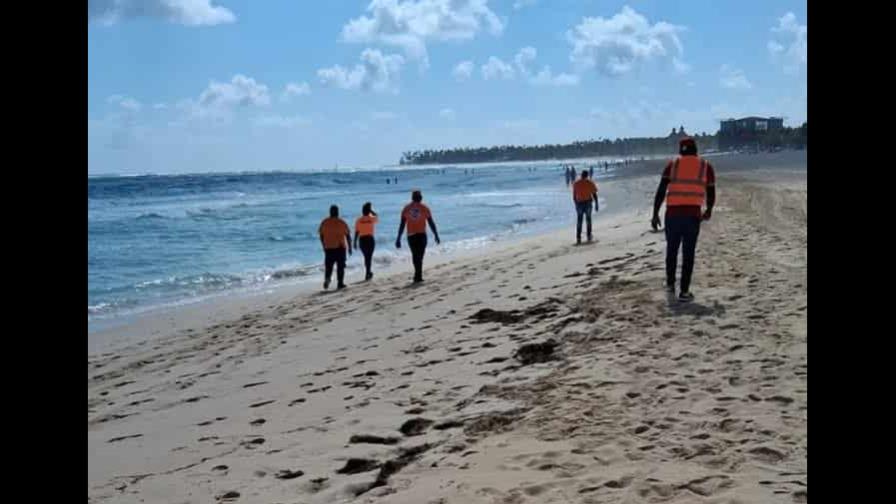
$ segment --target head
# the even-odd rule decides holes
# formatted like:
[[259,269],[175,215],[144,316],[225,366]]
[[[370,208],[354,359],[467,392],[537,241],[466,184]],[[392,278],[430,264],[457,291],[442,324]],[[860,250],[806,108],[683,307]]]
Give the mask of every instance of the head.
[[589,176],[589,172],[586,170],[582,170],[581,174],[581,178],[583,179],[587,179]]
[[372,210],[372,206],[371,202],[365,202],[362,208],[362,214],[365,216],[370,215],[370,214]]
[[679,151],[680,155],[697,155],[697,147],[696,143],[692,137],[686,137],[681,139],[679,143]]
[[413,202],[421,202],[423,198],[420,190],[415,190],[412,192],[412,196],[411,198]]
[[329,213],[330,213],[330,217],[338,217],[339,215],[339,209],[337,205],[331,205]]

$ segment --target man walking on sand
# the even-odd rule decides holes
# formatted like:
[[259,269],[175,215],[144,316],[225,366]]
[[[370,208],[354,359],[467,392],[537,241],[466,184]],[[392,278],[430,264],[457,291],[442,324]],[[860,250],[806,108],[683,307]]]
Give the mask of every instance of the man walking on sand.
[[[689,289],[694,265],[696,245],[701,222],[710,220],[715,200],[715,174],[711,164],[698,156],[696,142],[691,138],[683,138],[680,142],[680,155],[666,165],[655,196],[654,209],[651,225],[655,231],[660,227],[659,210],[665,198],[666,203],[665,224],[665,233],[667,242],[666,261],[666,289],[674,294],[676,276],[678,249],[682,246],[682,269],[680,291],[678,298],[680,302],[691,302],[694,298]],[[702,207],[705,201],[706,207],[705,212]]]
[[436,226],[429,208],[422,203],[422,192],[416,189],[412,194],[412,202],[406,205],[401,212],[401,221],[395,244],[397,249],[401,247],[401,236],[407,226],[407,241],[412,253],[412,257],[415,273],[413,283],[423,282],[422,271],[422,265],[427,243],[426,227],[428,223],[434,235],[436,244],[440,244],[440,240]]
[[581,244],[582,222],[584,216],[587,222],[587,239],[590,243],[593,239],[592,232],[592,224],[591,220],[592,202],[593,200],[595,212],[599,210],[597,185],[590,179],[588,170],[582,170],[580,179],[575,181],[573,185],[573,198],[577,214],[577,244]]
[[330,217],[324,219],[321,223],[319,229],[320,240],[325,253],[325,277],[323,288],[328,289],[331,279],[334,263],[337,268],[337,289],[345,289],[344,274],[347,249],[350,256],[353,250],[348,246],[351,242],[350,230],[346,222],[339,218],[339,207],[333,204],[330,208]]

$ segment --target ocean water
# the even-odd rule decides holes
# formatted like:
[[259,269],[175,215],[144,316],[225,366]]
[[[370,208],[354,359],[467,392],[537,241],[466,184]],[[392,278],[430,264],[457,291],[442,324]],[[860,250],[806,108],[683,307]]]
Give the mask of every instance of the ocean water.
[[[420,188],[439,228],[442,245],[436,248],[432,240],[427,254],[447,254],[570,224],[575,220],[569,191],[558,163],[534,165],[420,168],[351,172],[216,174],[88,178],[88,322],[201,299],[242,289],[259,289],[286,282],[321,281],[322,257],[317,229],[332,203],[340,206],[340,215],[352,228],[364,202],[370,201],[381,219],[376,231],[375,271],[396,261],[409,261],[406,243],[398,250],[393,246],[401,208],[409,201],[411,189]],[[360,252],[349,259],[347,277],[351,281],[364,267]],[[595,171],[598,181],[615,177],[612,166],[609,172]]]

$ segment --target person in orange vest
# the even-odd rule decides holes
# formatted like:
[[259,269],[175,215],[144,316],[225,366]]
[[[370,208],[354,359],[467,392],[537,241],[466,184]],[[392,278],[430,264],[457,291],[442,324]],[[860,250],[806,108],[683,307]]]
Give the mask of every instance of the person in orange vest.
[[339,216],[339,207],[333,204],[330,208],[330,217],[323,219],[319,228],[319,234],[325,257],[325,278],[323,286],[325,290],[329,288],[334,263],[337,268],[337,288],[342,289],[346,287],[344,283],[344,274],[346,258],[346,249],[351,256],[352,250],[348,245],[351,241],[349,226]]
[[422,192],[416,189],[412,194],[412,202],[406,205],[401,212],[401,221],[395,244],[397,249],[401,247],[401,236],[407,226],[407,241],[412,253],[412,259],[415,272],[413,282],[418,283],[423,281],[422,272],[422,263],[427,243],[426,227],[428,223],[434,235],[436,244],[440,244],[440,240],[436,226],[429,208],[422,203]]
[[364,257],[366,272],[365,280],[369,281],[373,276],[371,269],[372,257],[375,247],[375,226],[378,222],[378,216],[372,209],[372,203],[366,202],[362,208],[362,216],[358,217],[355,224],[355,229],[354,248],[359,250],[359,245]]
[[598,199],[598,190],[597,186],[593,181],[589,179],[589,171],[584,169],[581,173],[581,178],[573,183],[573,198],[577,214],[577,244],[581,244],[582,222],[584,216],[587,223],[587,239],[590,243],[593,238],[591,217],[593,200],[595,212],[599,210]]
[[665,198],[666,203],[665,224],[665,234],[667,243],[666,260],[666,289],[674,294],[676,277],[678,250],[682,247],[682,268],[680,290],[678,298],[680,302],[691,302],[694,297],[689,290],[694,265],[696,246],[701,222],[710,220],[715,202],[715,176],[713,167],[709,162],[698,156],[696,143],[690,136],[679,141],[679,156],[666,165],[655,196],[654,209],[651,225],[655,232],[660,226],[659,210]]

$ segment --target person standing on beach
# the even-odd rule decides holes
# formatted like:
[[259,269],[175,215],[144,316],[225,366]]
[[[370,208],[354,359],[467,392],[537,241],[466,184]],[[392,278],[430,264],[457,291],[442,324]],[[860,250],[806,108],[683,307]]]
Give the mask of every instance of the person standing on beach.
[[594,171],[594,167],[595,166],[591,165],[589,167],[589,176],[592,180],[593,179]]
[[401,220],[395,244],[397,248],[401,249],[401,236],[407,226],[407,241],[412,254],[412,258],[415,272],[413,282],[418,283],[423,281],[422,272],[422,265],[427,243],[426,227],[428,223],[434,235],[436,244],[440,244],[440,240],[436,226],[429,208],[422,203],[422,192],[416,189],[412,194],[412,202],[406,205],[401,212]]
[[573,198],[577,214],[577,244],[581,244],[582,221],[584,216],[587,222],[587,239],[590,243],[593,238],[591,217],[593,200],[595,211],[599,210],[598,199],[598,189],[596,185],[589,177],[589,172],[586,170],[582,170],[580,179],[573,184]]
[[[696,245],[701,222],[710,220],[715,202],[715,174],[711,164],[698,156],[696,142],[688,136],[680,141],[680,156],[666,164],[655,196],[654,209],[651,225],[655,232],[660,226],[659,210],[665,198],[666,203],[665,224],[665,234],[667,242],[666,261],[666,290],[674,293],[676,276],[678,250],[682,245],[682,268],[679,301],[690,302],[694,298],[689,289],[694,265]],[[704,201],[706,205],[705,212],[703,208]]]
[[378,222],[378,216],[372,209],[372,203],[366,202],[362,208],[362,215],[355,221],[355,227],[354,248],[358,249],[360,243],[360,249],[363,253],[366,272],[365,280],[369,281],[373,276],[371,269],[372,261],[372,257],[375,247],[375,226]]
[[325,257],[325,278],[323,286],[325,290],[329,288],[334,263],[337,268],[337,289],[345,289],[344,274],[346,259],[346,248],[350,256],[352,252],[351,247],[347,247],[351,240],[350,230],[345,221],[339,218],[339,207],[333,204],[330,208],[330,216],[322,221],[319,228],[319,234]]

